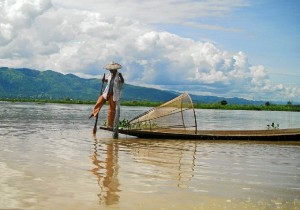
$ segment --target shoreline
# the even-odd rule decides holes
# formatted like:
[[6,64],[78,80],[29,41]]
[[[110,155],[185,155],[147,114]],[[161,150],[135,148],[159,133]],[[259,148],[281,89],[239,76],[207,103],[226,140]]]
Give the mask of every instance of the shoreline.
[[[194,108],[197,109],[208,109],[231,110],[245,110],[268,111],[281,111],[300,112],[300,105],[282,105],[276,104],[264,105],[244,104],[246,105],[234,104],[229,104],[223,105],[220,103],[194,103]],[[92,105],[96,103],[96,101],[79,100],[63,99],[51,99],[53,100],[45,99],[0,99],[0,101],[9,102],[17,102],[26,103],[28,102],[40,104],[52,103],[63,104],[83,104]],[[136,101],[121,101],[121,105],[126,106],[133,106],[152,107],[156,107],[164,103],[164,102],[137,101]]]

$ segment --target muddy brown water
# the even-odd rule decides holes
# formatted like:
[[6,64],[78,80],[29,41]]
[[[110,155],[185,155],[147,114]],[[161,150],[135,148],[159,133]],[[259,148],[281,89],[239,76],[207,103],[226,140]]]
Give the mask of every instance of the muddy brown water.
[[[207,141],[140,139],[123,135],[118,139],[112,139],[110,132],[98,129],[96,137],[91,134],[95,119],[87,120],[92,106],[83,105],[18,103],[0,102],[0,209],[191,209],[300,209],[300,144],[296,142],[285,142]],[[197,110],[198,124],[205,129],[219,128],[224,129],[260,129],[272,121],[278,122],[282,128],[300,127],[300,113],[278,112],[232,111]],[[121,117],[130,118],[148,109],[140,107],[123,107]],[[105,107],[99,121],[104,120]]]

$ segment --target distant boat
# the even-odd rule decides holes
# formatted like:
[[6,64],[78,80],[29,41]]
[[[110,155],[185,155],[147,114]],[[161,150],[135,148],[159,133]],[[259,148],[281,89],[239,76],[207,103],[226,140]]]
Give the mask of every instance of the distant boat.
[[[172,139],[208,140],[244,140],[277,141],[300,141],[300,128],[290,129],[280,129],[274,128],[262,130],[198,130],[197,125],[196,116],[192,100],[188,93],[183,93],[177,97],[159,106],[149,110],[137,116],[123,125],[119,127],[118,132],[124,134],[134,136],[141,138]],[[113,129],[102,126],[101,129],[113,131],[111,130]]]

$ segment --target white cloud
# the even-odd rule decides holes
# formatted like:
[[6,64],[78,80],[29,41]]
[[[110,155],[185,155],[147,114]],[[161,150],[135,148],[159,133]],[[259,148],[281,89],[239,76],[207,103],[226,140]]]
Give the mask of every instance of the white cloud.
[[37,16],[41,14],[45,11],[51,7],[50,0],[29,0],[25,1],[9,0],[2,0],[0,6],[1,28],[0,27],[1,32],[0,43],[6,43],[11,40],[18,35],[20,29],[28,28]]
[[267,77],[266,72],[264,68],[264,66],[260,65],[258,66],[254,66],[250,68],[251,74],[252,74],[252,78],[251,82],[256,86],[262,86],[264,85],[264,81],[266,81]]
[[[282,85],[271,85],[267,74],[263,66],[254,66],[249,63],[246,54],[242,52],[232,53],[219,49],[214,43],[196,41],[163,31],[158,31],[146,24],[161,20],[165,22],[174,22],[188,18],[195,18],[202,15],[211,15],[211,12],[220,15],[226,14],[233,7],[223,1],[154,1],[143,3],[136,1],[121,1],[116,8],[116,1],[74,1],[68,0],[51,2],[47,0],[15,1],[4,2],[0,10],[1,14],[0,55],[0,66],[29,67],[36,69],[51,69],[64,73],[73,73],[83,77],[99,77],[106,71],[101,68],[112,59],[124,65],[123,71],[126,82],[144,86],[153,86],[196,93],[211,93],[211,95],[223,95],[228,97],[245,96],[252,99],[252,94],[264,100],[265,94],[276,92],[280,97],[284,94],[293,97],[299,97],[299,88],[291,89]],[[243,0],[233,5],[234,7],[243,5]],[[203,11],[199,16],[196,11]],[[156,6],[161,2],[160,8]]]

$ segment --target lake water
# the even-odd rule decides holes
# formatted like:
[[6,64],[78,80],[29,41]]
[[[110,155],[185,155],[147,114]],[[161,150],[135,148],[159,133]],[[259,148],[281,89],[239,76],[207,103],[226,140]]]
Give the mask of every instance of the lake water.
[[[148,140],[122,135],[116,140],[112,139],[110,132],[98,129],[96,137],[91,134],[95,119],[88,119],[93,105],[83,105],[16,103],[0,102],[0,209],[150,209],[284,209],[300,209],[300,143],[228,141]],[[288,112],[201,110],[196,110],[198,127],[202,129],[266,129],[268,124],[273,122],[283,128],[300,128],[300,113]],[[122,107],[121,119],[129,119],[149,109],[141,107]],[[99,118],[100,123],[105,120],[106,106]]]

